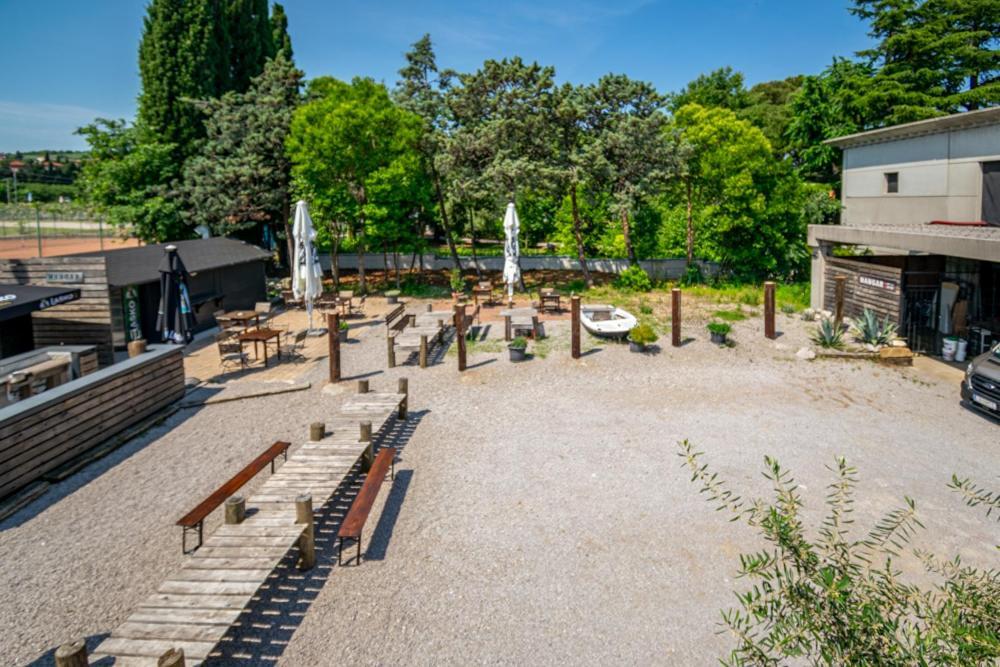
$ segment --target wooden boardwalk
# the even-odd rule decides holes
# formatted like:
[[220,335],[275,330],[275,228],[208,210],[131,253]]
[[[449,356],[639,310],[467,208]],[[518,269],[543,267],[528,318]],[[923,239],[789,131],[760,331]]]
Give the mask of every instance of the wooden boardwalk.
[[96,649],[93,659],[113,657],[118,665],[156,665],[157,659],[171,648],[183,648],[187,665],[198,664],[208,657],[281,560],[297,542],[306,526],[296,522],[296,496],[311,493],[314,511],[325,504],[351,471],[369,443],[359,441],[360,423],[371,422],[373,435],[396,414],[407,395],[392,393],[365,393],[347,397],[339,415],[326,425],[332,436],[302,445],[246,502],[248,516],[241,524],[222,524],[178,570]]

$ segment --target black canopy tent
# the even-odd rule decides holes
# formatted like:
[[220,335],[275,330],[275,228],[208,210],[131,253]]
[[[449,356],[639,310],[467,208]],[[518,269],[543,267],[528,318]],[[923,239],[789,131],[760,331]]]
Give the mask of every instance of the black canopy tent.
[[27,315],[47,308],[79,299],[81,293],[79,288],[64,288],[48,286],[0,284],[0,322]]

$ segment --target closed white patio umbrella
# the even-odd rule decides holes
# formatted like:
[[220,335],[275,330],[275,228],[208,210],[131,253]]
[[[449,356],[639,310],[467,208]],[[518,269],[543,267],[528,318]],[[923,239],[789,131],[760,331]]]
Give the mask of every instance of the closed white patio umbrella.
[[324,330],[313,330],[313,301],[322,294],[322,270],[314,244],[316,233],[305,201],[299,200],[296,205],[293,229],[293,234],[295,245],[295,254],[293,264],[292,289],[295,299],[304,299],[309,319],[309,332],[315,334],[321,334]]
[[508,301],[512,303],[515,286],[520,283],[521,278],[519,262],[519,244],[518,240],[519,226],[519,221],[514,203],[509,201],[506,209],[504,221],[504,229],[505,235],[503,279],[507,286]]

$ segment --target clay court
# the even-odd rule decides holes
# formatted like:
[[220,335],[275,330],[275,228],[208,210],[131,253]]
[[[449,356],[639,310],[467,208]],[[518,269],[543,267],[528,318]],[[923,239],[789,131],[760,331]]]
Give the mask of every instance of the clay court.
[[[114,237],[107,237],[103,239],[92,237],[59,237],[57,238],[42,238],[42,256],[51,257],[96,251],[104,249],[135,247],[140,245],[138,239],[132,238],[125,239]],[[0,259],[18,259],[35,257],[39,256],[37,239],[31,236],[14,238],[0,238]]]

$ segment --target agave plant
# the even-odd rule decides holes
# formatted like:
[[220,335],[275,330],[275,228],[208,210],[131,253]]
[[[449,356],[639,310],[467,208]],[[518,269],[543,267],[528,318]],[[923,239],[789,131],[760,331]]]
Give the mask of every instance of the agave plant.
[[812,340],[821,347],[839,349],[843,347],[844,328],[841,324],[836,322],[831,318],[823,318],[820,322],[815,332],[812,337]]
[[887,345],[896,337],[897,326],[890,321],[888,315],[880,321],[876,313],[866,307],[861,316],[852,322],[854,333],[863,342],[870,345]]

